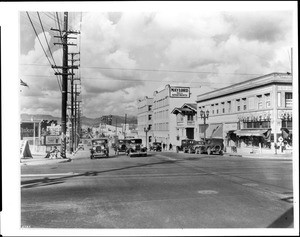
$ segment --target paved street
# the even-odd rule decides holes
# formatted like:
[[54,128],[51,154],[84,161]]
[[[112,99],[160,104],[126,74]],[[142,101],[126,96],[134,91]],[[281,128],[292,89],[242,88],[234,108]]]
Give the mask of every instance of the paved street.
[[93,160],[89,159],[88,151],[80,151],[72,162],[29,166],[22,166],[21,191],[21,222],[23,227],[64,228],[256,228],[279,227],[293,227],[293,213],[292,160],[250,159],[239,157],[198,155],[167,152],[149,153],[147,157],[129,157],[122,155]]

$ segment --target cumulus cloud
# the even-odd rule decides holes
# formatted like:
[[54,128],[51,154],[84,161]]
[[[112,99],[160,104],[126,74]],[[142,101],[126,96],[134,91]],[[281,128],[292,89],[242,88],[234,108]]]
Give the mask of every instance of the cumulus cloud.
[[[210,90],[226,86],[264,74],[270,73],[275,71],[284,72],[288,71],[289,65],[287,50],[292,44],[292,20],[289,12],[203,12],[109,12],[105,13],[89,12],[83,13],[81,22],[79,22],[80,14],[73,13],[73,29],[81,29],[81,34],[77,36],[79,40],[69,40],[78,46],[70,48],[70,52],[80,52],[81,93],[84,115],[92,117],[98,117],[104,114],[136,114],[136,105],[137,99],[153,95],[153,91],[163,87],[167,84],[200,87]],[[30,90],[25,87],[21,94],[22,100],[22,111],[30,111],[34,112],[43,110],[49,112],[54,111],[58,112],[60,105],[60,94],[57,81],[52,69],[48,67],[28,67],[20,65],[20,76],[31,85]],[[47,65],[47,61],[36,38],[30,32],[30,28],[26,27],[22,30],[21,39],[22,53],[20,57],[20,64],[37,63]],[[54,47],[53,53],[56,63],[61,66],[62,53],[61,49]],[[47,39],[53,44],[54,38],[52,32],[46,32]],[[45,101],[51,97],[51,104]],[[36,97],[35,106],[31,106]],[[44,35],[39,34],[42,41]]]

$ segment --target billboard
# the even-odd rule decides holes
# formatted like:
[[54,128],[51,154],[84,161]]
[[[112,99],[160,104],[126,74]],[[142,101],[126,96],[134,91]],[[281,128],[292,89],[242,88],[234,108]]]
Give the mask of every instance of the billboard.
[[52,136],[45,136],[45,143],[46,147],[48,145],[61,145],[61,136],[56,136],[50,135]]
[[170,97],[175,98],[190,98],[190,87],[172,87],[171,85],[170,90]]

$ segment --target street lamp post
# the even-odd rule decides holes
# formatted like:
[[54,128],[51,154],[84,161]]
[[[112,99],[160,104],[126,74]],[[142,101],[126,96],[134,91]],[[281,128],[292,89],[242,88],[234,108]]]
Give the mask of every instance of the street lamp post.
[[206,140],[206,128],[205,127],[206,123],[206,119],[208,119],[209,115],[209,111],[207,110],[206,112],[202,110],[200,112],[200,116],[202,120],[203,118],[204,124],[204,143]]
[[146,134],[146,148],[148,148],[147,143],[148,141],[147,134],[149,130],[148,128],[144,127],[144,131]]

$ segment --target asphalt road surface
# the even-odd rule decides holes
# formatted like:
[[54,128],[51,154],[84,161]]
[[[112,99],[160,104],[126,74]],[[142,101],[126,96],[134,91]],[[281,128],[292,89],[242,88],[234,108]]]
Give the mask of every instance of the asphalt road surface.
[[81,150],[80,157],[71,162],[50,165],[26,166],[21,166],[21,223],[23,228],[155,228],[293,228],[293,211],[292,160],[253,159],[212,155],[213,156],[164,152],[148,153],[147,157],[129,157],[123,154],[106,158],[91,160],[87,152]]

